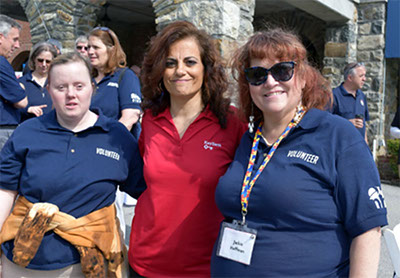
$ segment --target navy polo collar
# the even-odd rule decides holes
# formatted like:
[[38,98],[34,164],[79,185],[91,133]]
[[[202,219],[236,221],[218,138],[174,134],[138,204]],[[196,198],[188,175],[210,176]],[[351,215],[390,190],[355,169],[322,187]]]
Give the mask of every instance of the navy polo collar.
[[32,71],[30,71],[26,73],[27,77],[27,80],[32,81],[33,81]]
[[[57,120],[57,117],[55,109],[54,109],[40,118],[42,122],[45,127],[46,128],[50,130],[56,130],[72,132],[72,131],[65,128],[60,125]],[[103,115],[103,113],[98,109],[94,108],[90,110],[99,116],[97,120],[93,126],[89,128],[79,132],[77,133],[83,132],[89,129],[97,127],[102,129],[107,132],[110,130],[110,119],[109,119]]]
[[321,119],[327,115],[324,111],[314,108],[309,109],[303,118],[298,125],[300,127],[304,129],[311,129],[316,127],[320,125]]
[[[33,78],[32,72],[34,71],[30,71],[25,74],[27,76],[26,80],[33,83],[38,86],[41,87]],[[48,82],[48,78],[47,78],[43,87],[44,89],[47,86]]]
[[114,76],[122,70],[122,68],[118,68],[116,69],[112,72],[104,76],[102,80],[101,79],[99,83],[96,83],[95,79],[93,77],[93,81],[94,81],[96,85],[100,85],[99,84],[107,81],[114,77]]
[[[344,96],[349,96],[354,97],[353,95],[348,92],[343,86],[344,82],[343,84],[343,81],[339,87],[340,89],[340,93]],[[357,88],[356,93],[355,98],[356,97],[360,94],[360,90],[358,89]]]

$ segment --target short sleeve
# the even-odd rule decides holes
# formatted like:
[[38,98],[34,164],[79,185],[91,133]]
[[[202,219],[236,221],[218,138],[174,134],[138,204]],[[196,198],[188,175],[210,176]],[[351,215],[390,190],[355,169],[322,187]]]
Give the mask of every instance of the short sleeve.
[[141,100],[141,96],[140,85],[139,79],[132,70],[126,69],[124,73],[122,69],[119,74],[123,74],[122,80],[119,83],[119,96],[120,110],[132,108],[133,109],[140,109]]
[[24,162],[23,155],[16,149],[15,144],[15,138],[14,133],[6,143],[0,153],[0,189],[18,191],[19,187],[19,179]]
[[4,99],[12,103],[17,103],[26,97],[25,91],[21,87],[16,79],[14,70],[4,57],[0,56],[0,70],[1,74],[0,75],[0,96]]
[[128,194],[133,197],[137,199],[146,188],[146,185],[144,180],[143,171],[143,161],[139,151],[138,143],[136,139],[130,134],[129,135],[131,144],[129,144],[129,151],[130,155],[129,164],[129,170],[127,179],[121,185],[120,189]]
[[387,212],[384,197],[381,188],[379,175],[371,153],[364,141],[358,141],[342,151],[337,160],[337,189],[335,198],[346,229],[351,237],[355,237],[375,227],[387,225],[387,220],[386,216]]

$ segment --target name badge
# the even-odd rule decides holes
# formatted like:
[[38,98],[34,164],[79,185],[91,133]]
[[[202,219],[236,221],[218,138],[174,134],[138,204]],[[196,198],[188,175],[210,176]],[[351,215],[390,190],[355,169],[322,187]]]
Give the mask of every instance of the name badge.
[[245,225],[240,224],[237,220],[234,220],[233,223],[222,222],[220,237],[218,244],[217,251],[217,255],[246,265],[250,265],[253,250],[256,238],[257,230],[249,228]]

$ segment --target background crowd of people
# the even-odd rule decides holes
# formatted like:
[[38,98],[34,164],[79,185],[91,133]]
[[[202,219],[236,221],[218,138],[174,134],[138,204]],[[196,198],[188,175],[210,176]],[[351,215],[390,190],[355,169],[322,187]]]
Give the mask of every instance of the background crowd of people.
[[[97,27],[76,39],[74,52],[65,53],[58,41],[51,40],[34,44],[30,54],[27,73],[18,80],[7,59],[18,45],[20,25],[6,15],[0,15],[0,176],[0,231],[1,255],[0,274],[3,278],[18,277],[245,277],[376,277],[379,259],[381,228],[387,224],[387,212],[378,172],[368,145],[366,123],[369,119],[366,97],[361,90],[365,82],[366,66],[356,62],[345,66],[343,83],[332,91],[328,82],[307,60],[307,52],[297,35],[288,30],[273,28],[256,33],[232,55],[229,66],[236,81],[239,95],[239,109],[232,106],[229,97],[229,76],[215,40],[204,31],[185,21],[172,22],[152,38],[141,66],[127,67],[126,56],[116,34],[109,27]],[[137,198],[128,251],[124,243],[125,227],[122,205],[128,198]],[[392,136],[400,135],[398,110],[392,125]]]

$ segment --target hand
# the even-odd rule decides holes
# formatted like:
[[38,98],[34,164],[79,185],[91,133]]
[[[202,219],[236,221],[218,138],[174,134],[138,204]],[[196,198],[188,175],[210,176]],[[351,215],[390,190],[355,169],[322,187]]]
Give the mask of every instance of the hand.
[[42,109],[48,106],[46,105],[41,105],[37,106],[30,106],[27,110],[28,113],[33,114],[37,117],[41,116],[42,114],[43,116],[43,111]]
[[349,119],[350,122],[357,128],[363,128],[364,124],[363,119],[359,118],[355,118],[353,119]]

